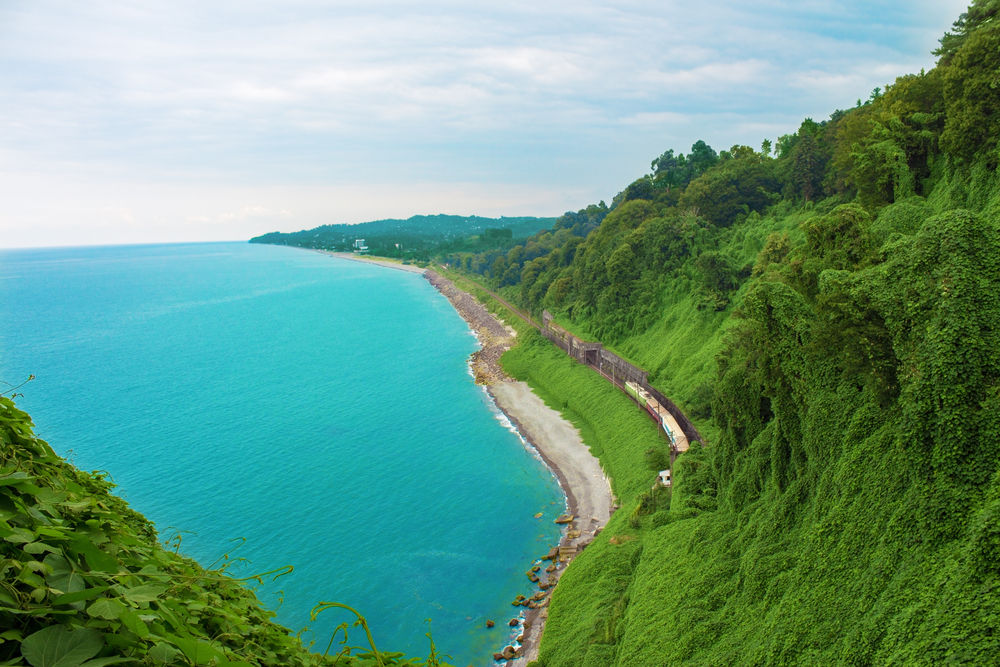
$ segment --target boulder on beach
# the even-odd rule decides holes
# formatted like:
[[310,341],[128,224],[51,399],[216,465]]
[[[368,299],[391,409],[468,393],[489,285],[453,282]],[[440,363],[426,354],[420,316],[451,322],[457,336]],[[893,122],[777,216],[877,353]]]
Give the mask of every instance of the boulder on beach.
[[557,524],[568,524],[572,522],[575,516],[567,514],[563,514],[556,518],[554,522]]
[[514,647],[508,644],[502,651],[502,657],[506,660],[510,660],[516,657],[516,651]]
[[509,621],[508,625],[511,627],[515,627],[519,624],[519,619],[517,618],[513,618]]

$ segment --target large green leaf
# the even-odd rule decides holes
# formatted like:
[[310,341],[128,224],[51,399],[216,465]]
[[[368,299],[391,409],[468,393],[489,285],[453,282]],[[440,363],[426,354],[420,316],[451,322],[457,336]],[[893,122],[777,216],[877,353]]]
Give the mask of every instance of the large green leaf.
[[21,645],[21,653],[32,667],[77,667],[97,654],[105,644],[101,633],[94,630],[83,628],[69,628],[60,624],[42,629],[25,638]]
[[57,596],[52,601],[52,606],[66,605],[95,598],[109,588],[103,585],[72,592]]
[[118,619],[126,608],[124,604],[117,599],[109,598],[100,598],[93,603],[87,608],[87,612],[90,616],[110,620],[114,620]]
[[123,595],[129,600],[136,603],[151,602],[157,599],[167,590],[168,586],[153,584],[147,584],[123,590]]
[[54,553],[59,549],[43,542],[32,542],[23,546],[23,549],[26,553],[34,555],[39,555],[46,552],[50,552]]
[[50,587],[63,593],[74,593],[84,589],[85,583],[82,575],[73,564],[60,554],[51,553],[42,561],[51,570],[46,576],[46,581]]
[[15,486],[23,484],[35,478],[24,471],[19,471],[7,474],[0,475],[0,486]]
[[37,502],[42,505],[51,506],[55,504],[63,502],[67,498],[67,494],[63,491],[59,491],[51,488],[45,487],[40,490],[36,497]]
[[123,663],[128,662],[135,663],[135,658],[117,657],[103,657],[89,660],[81,664],[79,667],[105,667],[108,665]]
[[180,648],[188,659],[196,665],[207,665],[215,661],[226,660],[226,655],[207,641],[191,638],[176,638],[171,641]]
[[173,647],[163,642],[157,642],[149,651],[148,656],[156,662],[162,664],[170,664],[180,655],[180,651]]
[[34,541],[37,535],[32,531],[28,529],[18,527],[14,527],[9,530],[3,538],[5,540],[12,543],[29,543]]
[[119,563],[115,558],[96,547],[93,542],[86,538],[81,537],[74,540],[73,545],[74,549],[79,553],[83,555],[88,565],[92,571],[113,573],[119,571]]
[[120,614],[119,619],[125,628],[142,638],[149,636],[150,632],[147,626],[136,612],[124,607]]

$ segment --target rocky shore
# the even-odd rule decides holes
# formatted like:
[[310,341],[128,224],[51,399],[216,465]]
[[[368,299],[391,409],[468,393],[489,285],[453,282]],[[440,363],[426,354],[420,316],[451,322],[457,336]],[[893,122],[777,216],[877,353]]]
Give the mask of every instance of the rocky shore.
[[[557,477],[567,498],[567,513],[556,520],[565,528],[560,544],[539,559],[526,574],[537,589],[530,597],[520,596],[511,603],[522,610],[509,624],[520,631],[515,641],[493,656],[495,660],[519,667],[537,658],[540,639],[548,613],[548,597],[565,568],[578,552],[588,545],[606,524],[615,506],[609,482],[598,461],[583,442],[577,430],[556,411],[549,407],[523,382],[516,381],[505,374],[499,363],[500,356],[513,344],[516,332],[501,322],[476,299],[436,272],[428,270],[424,275],[452,304],[479,338],[482,349],[472,355],[471,363],[477,383],[484,384],[496,403]],[[542,564],[546,561],[550,563],[542,570]]]
[[514,667],[522,667],[538,657],[538,647],[548,613],[549,597],[563,571],[576,554],[590,543],[606,524],[615,507],[610,484],[599,463],[583,442],[576,428],[534,394],[526,383],[514,380],[505,374],[499,362],[502,354],[514,344],[516,331],[499,320],[477,299],[456,287],[452,281],[432,270],[378,259],[341,253],[327,253],[340,258],[374,263],[393,268],[420,273],[446,297],[477,337],[482,348],[470,356],[471,368],[477,384],[484,385],[500,410],[505,413],[529,445],[544,461],[557,478],[567,498],[567,513],[556,519],[565,529],[559,545],[545,554],[541,554],[525,574],[536,590],[529,596],[518,596],[511,604],[516,608],[506,624],[489,621],[486,628],[507,627],[513,639],[492,657]]
[[500,356],[512,345],[516,336],[516,332],[496,319],[480,302],[469,294],[457,288],[452,281],[429,269],[424,272],[425,278],[446,297],[476,335],[480,344],[480,349],[472,354],[471,363],[476,383],[487,386],[510,379],[504,372],[499,363]]

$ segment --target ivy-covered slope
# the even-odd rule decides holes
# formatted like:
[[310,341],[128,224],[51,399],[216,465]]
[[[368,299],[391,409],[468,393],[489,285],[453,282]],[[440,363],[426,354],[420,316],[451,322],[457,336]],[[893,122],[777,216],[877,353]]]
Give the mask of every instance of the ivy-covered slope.
[[[866,242],[874,221],[859,208],[848,206],[811,221],[806,243],[750,284],[742,303],[740,317],[721,356],[712,409],[720,434],[710,449],[710,476],[695,484],[678,474],[678,493],[714,496],[716,507],[659,527],[650,525],[631,585],[627,620],[615,643],[618,665],[759,663],[935,664],[952,661],[990,664],[1000,653],[1000,525],[1000,298],[1000,228],[997,221],[961,209],[927,219],[915,235],[897,235],[880,247]],[[856,238],[872,250],[852,261],[842,256],[843,238]],[[824,234],[838,228],[837,241]]]
[[[724,313],[697,308],[693,289],[670,297],[681,310],[625,344],[636,348],[664,333],[679,341],[716,347],[707,386],[713,423],[709,448],[696,448],[678,460],[672,499],[655,499],[637,483],[620,492],[625,519],[617,519],[575,563],[554,595],[540,659],[541,665],[762,664],[992,664],[1000,654],[1000,223],[990,203],[1000,198],[996,174],[989,186],[970,176],[965,189],[995,193],[981,210],[934,205],[921,198],[907,198],[872,213],[857,203],[795,210],[796,240],[770,243]],[[560,378],[565,361],[528,346],[511,353],[510,369],[547,388],[551,402],[569,411],[586,400],[583,378]],[[655,472],[632,453],[628,464],[620,447],[658,446],[637,436],[626,444],[595,447],[613,476],[654,478]],[[590,422],[615,419],[613,412],[594,407]],[[652,347],[645,360],[665,352]],[[612,389],[599,403],[614,401]],[[954,201],[935,194],[929,201]]]
[[[710,442],[679,457],[671,495],[651,491],[657,456],[639,460],[636,447],[663,447],[638,436],[619,446],[610,435],[591,443],[610,473],[637,482],[617,486],[623,510],[579,557],[554,593],[538,663],[547,667],[585,665],[742,664],[996,664],[1000,657],[1000,134],[993,131],[1000,102],[1000,1],[976,0],[942,42],[938,67],[902,78],[866,101],[819,124],[807,119],[797,132],[757,151],[738,146],[717,155],[702,143],[681,159],[669,151],[653,162],[654,172],[625,188],[587,237],[559,245],[554,234],[537,236],[535,256],[525,261],[527,246],[511,258],[457,257],[451,261],[481,275],[526,310],[549,309],[566,328],[610,346],[651,372],[650,379],[689,412]],[[507,354],[509,370],[545,389],[548,400],[595,433],[615,433],[617,412],[596,407],[582,417],[573,406],[612,405],[617,398],[563,369],[564,360],[532,343]]]

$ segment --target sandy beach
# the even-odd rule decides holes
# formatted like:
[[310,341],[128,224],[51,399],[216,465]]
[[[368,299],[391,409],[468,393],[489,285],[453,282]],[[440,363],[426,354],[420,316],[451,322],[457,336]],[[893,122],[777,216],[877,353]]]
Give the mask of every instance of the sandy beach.
[[364,255],[357,255],[346,252],[336,252],[324,250],[316,250],[316,252],[351,261],[355,261],[379,265],[384,267],[416,273],[422,273],[426,270],[420,266],[405,264],[400,262],[387,259],[375,258]]
[[539,572],[544,597],[525,609],[521,646],[516,658],[507,664],[520,667],[538,658],[538,648],[548,611],[548,596],[566,567],[580,549],[589,544],[610,518],[615,506],[610,484],[598,460],[585,444],[576,428],[537,396],[526,383],[512,379],[504,373],[498,359],[514,342],[516,331],[501,322],[477,300],[434,271],[428,270],[424,276],[445,295],[479,338],[482,348],[471,357],[473,372],[479,384],[484,384],[500,410],[504,412],[531,447],[537,452],[557,478],[567,499],[567,518],[571,517],[557,550],[553,554],[553,572]]
[[[510,418],[524,438],[533,446],[556,476],[567,498],[568,514],[574,517],[560,541],[560,555],[565,558],[554,572],[548,574],[547,584],[554,587],[565,568],[580,549],[590,543],[607,522],[615,506],[609,482],[598,460],[584,443],[575,427],[542,401],[525,382],[510,380],[489,385],[488,389],[499,407]],[[537,658],[539,644],[548,612],[547,599],[544,606],[526,612],[521,655],[509,664],[520,667]]]
[[567,522],[559,547],[548,554],[539,554],[539,559],[547,556],[552,560],[551,573],[540,569],[537,593],[540,599],[525,602],[523,609],[522,640],[515,659],[508,661],[509,665],[520,667],[537,658],[539,643],[548,611],[548,596],[565,568],[580,549],[584,548],[606,524],[615,506],[610,484],[597,459],[582,440],[576,428],[530,390],[529,385],[506,376],[498,359],[515,341],[516,331],[499,320],[476,299],[433,270],[365,256],[319,251],[341,259],[372,263],[391,268],[420,273],[445,296],[477,336],[481,348],[472,355],[470,362],[477,383],[485,386],[500,410],[505,413],[531,448],[537,452],[557,478],[567,499]]

